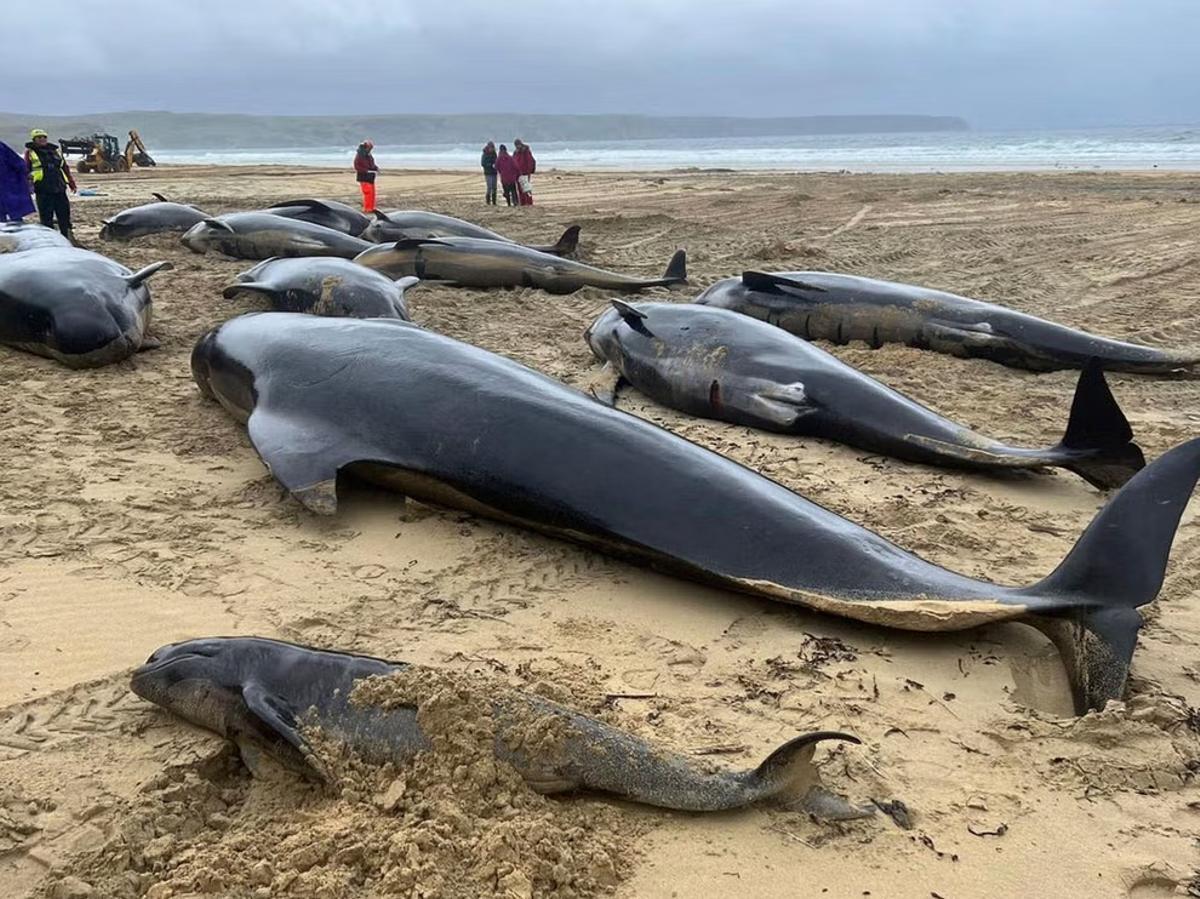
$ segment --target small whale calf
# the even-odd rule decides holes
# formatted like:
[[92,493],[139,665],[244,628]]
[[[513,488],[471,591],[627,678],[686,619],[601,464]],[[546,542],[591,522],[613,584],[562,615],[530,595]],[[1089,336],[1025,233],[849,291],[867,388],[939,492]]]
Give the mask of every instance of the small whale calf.
[[1108,371],[1159,374],[1192,368],[1200,364],[1200,350],[1182,351],[1156,348],[1104,338],[990,303],[922,287],[843,274],[810,271],[769,273],[747,271],[740,277],[717,281],[698,296],[695,303],[729,309],[762,319],[807,340],[827,340],[840,344],[859,339],[876,348],[891,342],[961,357],[987,359],[1007,366],[1036,371],[1081,368],[1091,359],[1098,359]]
[[[368,678],[383,678],[411,670],[403,663],[318,649],[257,637],[218,637],[192,640],[159,648],[132,676],[131,689],[139,696],[236,743],[251,770],[260,767],[263,754],[299,773],[322,779],[326,775],[306,736],[307,728],[315,728],[369,762],[403,765],[432,746],[418,723],[419,702],[386,708],[355,702],[355,686]],[[803,734],[783,744],[751,771],[703,772],[682,756],[655,748],[639,737],[540,697],[506,691],[492,700],[495,757],[516,769],[534,791],[550,794],[579,790],[597,791],[657,807],[700,812],[728,810],[773,798],[790,798],[803,805],[815,778],[812,760],[816,745],[824,740],[860,741],[849,734],[825,731]],[[520,736],[531,723],[556,735],[552,751],[533,756]],[[822,790],[811,793],[814,804],[825,812],[831,795]],[[847,818],[862,815],[846,803]]]

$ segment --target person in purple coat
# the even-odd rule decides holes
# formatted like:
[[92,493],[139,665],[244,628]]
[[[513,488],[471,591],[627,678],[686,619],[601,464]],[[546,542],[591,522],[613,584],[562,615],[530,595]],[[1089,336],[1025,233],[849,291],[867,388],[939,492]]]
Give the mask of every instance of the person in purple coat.
[[28,170],[24,158],[6,144],[0,141],[0,222],[11,221],[21,221],[23,217],[34,212],[35,208],[30,195],[30,183]]

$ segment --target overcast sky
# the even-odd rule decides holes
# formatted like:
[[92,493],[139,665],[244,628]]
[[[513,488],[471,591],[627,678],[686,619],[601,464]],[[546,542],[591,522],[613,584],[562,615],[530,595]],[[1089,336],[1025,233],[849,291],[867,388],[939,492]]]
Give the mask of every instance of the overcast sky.
[[66,114],[127,109],[315,114],[503,112],[788,115],[839,113],[915,113],[963,115],[975,128],[1070,127],[1118,124],[1175,124],[1200,122],[1200,0],[722,0],[584,0],[440,0],[122,0],[103,16],[88,4],[5,3],[5,32],[19,37],[6,53],[11,68],[0,83],[0,110]]

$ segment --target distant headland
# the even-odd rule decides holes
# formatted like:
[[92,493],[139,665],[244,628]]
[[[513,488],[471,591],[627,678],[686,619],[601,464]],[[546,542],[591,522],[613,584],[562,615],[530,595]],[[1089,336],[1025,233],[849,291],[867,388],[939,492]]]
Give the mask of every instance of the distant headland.
[[470,143],[519,135],[530,141],[584,141],[783,136],[799,135],[969,131],[967,121],[955,116],[907,115],[826,115],[765,118],[622,115],[459,114],[455,115],[401,114],[362,116],[301,116],[123,111],[67,116],[48,116],[20,113],[0,113],[0,138],[17,147],[24,145],[30,126],[48,129],[52,140],[101,132],[123,137],[130,129],[137,129],[150,149],[237,149],[353,146],[368,136],[379,145]]

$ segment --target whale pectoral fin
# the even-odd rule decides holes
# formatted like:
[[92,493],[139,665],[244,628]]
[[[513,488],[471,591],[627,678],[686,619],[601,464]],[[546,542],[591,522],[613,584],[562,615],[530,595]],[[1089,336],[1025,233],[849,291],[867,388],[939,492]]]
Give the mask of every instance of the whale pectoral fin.
[[610,362],[606,362],[602,368],[586,382],[583,389],[598,401],[608,406],[615,406],[617,392],[625,382],[622,373]]
[[964,323],[930,320],[925,324],[923,331],[927,339],[961,343],[964,347],[982,348],[987,347],[998,348],[1006,345],[1010,342],[1004,337],[995,333],[988,323]]
[[296,249],[305,249],[315,251],[319,251],[327,249],[326,244],[319,240],[295,235],[291,235],[288,240]]
[[247,430],[252,444],[275,478],[304,506],[316,514],[331,515],[337,512],[337,475],[340,468],[359,459],[347,452],[339,452],[311,430],[307,430],[285,415],[264,408],[260,402],[247,421]]
[[[259,733],[235,734],[234,738],[240,749],[245,742],[253,746],[257,739],[264,741],[267,746],[274,744],[278,750],[278,739],[294,751],[294,755],[287,753],[276,759],[286,766],[298,768],[302,771],[310,770],[324,778],[326,774],[315,759],[311,747],[300,731],[300,724],[296,710],[283,698],[267,690],[261,683],[252,680],[242,687],[242,698]],[[247,758],[243,755],[249,766],[258,762],[257,758]]]
[[167,261],[160,261],[151,264],[125,278],[126,282],[132,287],[137,287],[157,272],[172,270],[174,267],[172,263]]
[[796,382],[789,384],[773,384],[750,394],[753,411],[767,420],[785,427],[794,424],[800,417],[815,410],[815,406],[805,392],[803,383]]

